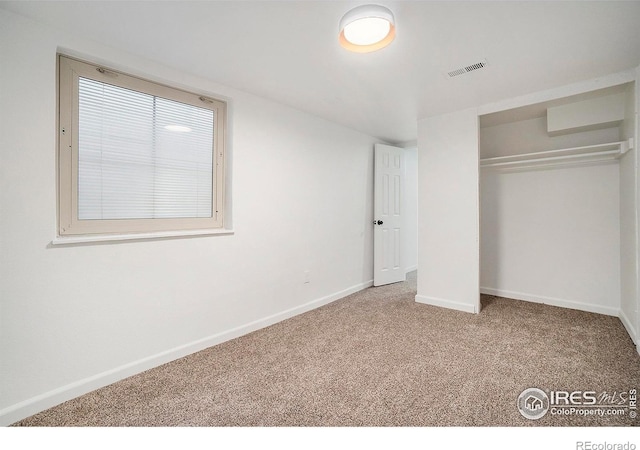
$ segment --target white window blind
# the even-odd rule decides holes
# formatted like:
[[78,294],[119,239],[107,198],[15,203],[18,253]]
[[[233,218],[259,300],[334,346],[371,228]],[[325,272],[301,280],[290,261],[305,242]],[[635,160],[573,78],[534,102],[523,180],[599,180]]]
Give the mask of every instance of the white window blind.
[[91,79],[79,77],[78,178],[78,220],[188,218],[212,217],[212,200],[215,196],[214,137],[214,111],[112,85]]

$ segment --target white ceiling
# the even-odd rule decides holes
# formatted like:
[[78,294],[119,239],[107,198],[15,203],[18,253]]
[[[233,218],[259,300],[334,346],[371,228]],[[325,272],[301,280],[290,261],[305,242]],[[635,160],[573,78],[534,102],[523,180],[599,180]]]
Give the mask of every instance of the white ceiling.
[[[94,1],[0,2],[1,7],[157,62],[277,101],[394,143],[416,140],[416,119],[500,100],[629,69],[640,65],[640,1],[514,2],[445,2],[374,0],[392,9],[396,17],[397,37],[388,48],[369,54],[353,54],[342,49],[337,43],[338,25],[343,13],[365,1],[296,1],[112,2]],[[445,72],[486,59],[490,62],[487,68],[452,78]]]

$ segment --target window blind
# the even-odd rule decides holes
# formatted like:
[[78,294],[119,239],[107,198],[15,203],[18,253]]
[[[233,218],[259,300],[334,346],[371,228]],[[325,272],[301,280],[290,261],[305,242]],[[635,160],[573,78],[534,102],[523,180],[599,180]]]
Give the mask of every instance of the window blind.
[[214,192],[214,111],[81,77],[79,83],[78,220],[116,219],[195,218],[212,217]]

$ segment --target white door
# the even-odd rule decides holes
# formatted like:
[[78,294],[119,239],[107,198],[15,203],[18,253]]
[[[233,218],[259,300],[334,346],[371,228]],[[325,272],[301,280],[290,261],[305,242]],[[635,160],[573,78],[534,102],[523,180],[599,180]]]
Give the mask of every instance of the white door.
[[375,144],[374,191],[374,287],[406,280],[406,276],[402,262],[401,247],[403,238],[401,229],[402,223],[402,198],[404,186],[404,149],[381,144]]

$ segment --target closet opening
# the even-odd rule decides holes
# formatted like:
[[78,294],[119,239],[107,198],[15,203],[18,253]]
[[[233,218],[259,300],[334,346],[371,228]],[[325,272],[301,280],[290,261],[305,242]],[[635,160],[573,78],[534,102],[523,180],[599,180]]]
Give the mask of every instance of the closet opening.
[[635,104],[634,82],[479,116],[480,165],[480,293],[570,308],[620,317],[630,333],[637,318],[636,193]]

